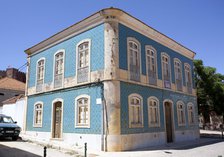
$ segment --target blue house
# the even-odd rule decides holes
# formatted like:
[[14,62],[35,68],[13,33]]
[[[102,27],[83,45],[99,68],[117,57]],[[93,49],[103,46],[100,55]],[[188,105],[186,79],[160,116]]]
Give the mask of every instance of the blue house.
[[28,67],[26,127],[26,135],[35,140],[42,141],[68,147],[83,146],[83,143],[87,142],[89,147],[97,150],[112,151],[117,151],[128,150],[181,141],[192,140],[199,138],[198,117],[196,94],[193,77],[193,61],[195,54],[194,52],[137,19],[122,10],[113,8],[108,8],[100,11],[92,15],[30,48],[25,51],[28,56]]

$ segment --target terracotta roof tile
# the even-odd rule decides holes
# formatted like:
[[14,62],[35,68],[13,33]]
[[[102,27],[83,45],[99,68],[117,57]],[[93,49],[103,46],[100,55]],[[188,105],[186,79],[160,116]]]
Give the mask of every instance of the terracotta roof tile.
[[18,100],[22,98],[24,98],[24,94],[19,94],[21,95],[15,96],[6,100],[1,103],[5,104],[10,104],[14,103]]
[[0,89],[8,89],[21,91],[25,91],[25,86],[26,84],[22,82],[12,78],[6,77],[1,79],[0,80]]

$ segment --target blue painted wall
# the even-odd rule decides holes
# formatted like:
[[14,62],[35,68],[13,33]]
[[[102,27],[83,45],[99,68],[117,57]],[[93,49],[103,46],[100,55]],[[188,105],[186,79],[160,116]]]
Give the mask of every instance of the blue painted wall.
[[[101,105],[97,105],[96,102],[96,98],[101,98],[101,89],[98,85],[94,87],[76,88],[77,89],[70,88],[72,89],[67,89],[43,94],[31,96],[28,97],[27,120],[27,131],[38,131],[51,132],[52,108],[52,101],[57,98],[59,98],[63,99],[64,103],[63,104],[63,133],[71,133],[96,134],[100,134],[101,130]],[[81,94],[85,94],[90,96],[90,115],[91,119],[90,124],[90,128],[75,128],[75,98],[80,95],[83,95]],[[38,101],[42,101],[44,106],[43,109],[43,120],[42,127],[40,128],[33,127],[33,118],[34,104]]]
[[[182,63],[183,71],[182,69],[183,79],[184,84],[185,86],[184,67],[184,63],[188,63],[191,67],[192,70],[193,68],[193,61],[182,55],[157,42],[133,30],[121,24],[119,24],[119,65],[120,69],[128,70],[127,49],[127,38],[129,37],[133,37],[137,39],[141,44],[141,60],[142,74],[145,75],[146,75],[146,64],[145,51],[145,47],[146,45],[150,45],[154,47],[157,51],[158,77],[160,79],[162,79],[161,60],[161,52],[165,52],[170,56],[170,60],[172,69],[171,68],[172,76],[172,82],[175,83],[174,66],[174,58],[178,58]],[[193,73],[192,71],[192,75],[193,77]]]
[[31,58],[30,69],[30,74],[29,79],[28,86],[31,87],[35,86],[36,74],[36,62],[42,57],[46,58],[45,63],[45,68],[46,66],[44,82],[48,83],[52,82],[53,78],[53,70],[54,56],[55,52],[56,52],[61,49],[65,49],[65,70],[64,68],[65,73],[64,77],[66,78],[68,77],[75,76],[76,74],[76,45],[82,40],[87,39],[91,39],[91,56],[90,71],[94,71],[104,69],[104,24],[102,24],[98,26],[80,34],[73,37],[54,46],[37,54],[32,56]]
[[[179,130],[194,129],[198,127],[196,122],[196,125],[190,126],[188,124],[187,107],[187,103],[192,102],[195,106],[195,112],[197,115],[196,97],[189,96],[177,93],[171,92],[171,91],[152,88],[144,86],[136,85],[123,82],[120,83],[121,109],[121,118],[122,116],[121,123],[121,134],[129,134],[140,133],[153,132],[157,132],[164,131],[164,117],[163,104],[163,100],[168,99],[172,100],[174,104],[173,106],[174,108],[175,129],[175,130]],[[133,93],[137,93],[143,97],[143,109],[144,127],[142,128],[129,128],[129,122],[128,101],[128,96]],[[147,100],[149,96],[154,96],[158,98],[160,105],[160,127],[150,128],[148,126],[148,113]],[[177,121],[177,113],[176,102],[180,100],[182,100],[185,104],[186,125],[187,126],[183,126],[179,127]]]

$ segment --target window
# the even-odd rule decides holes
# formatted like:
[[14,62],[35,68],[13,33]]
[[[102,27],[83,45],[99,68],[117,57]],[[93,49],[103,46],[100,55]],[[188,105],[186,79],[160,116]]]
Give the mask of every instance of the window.
[[181,61],[179,59],[175,58],[174,61],[175,74],[175,78],[176,86],[177,91],[182,91],[182,68]]
[[37,77],[36,88],[36,92],[41,92],[43,88],[44,81],[44,77],[45,63],[45,59],[40,59],[37,63]]
[[188,103],[187,107],[188,109],[188,122],[190,125],[194,124],[195,120],[194,119],[194,111],[193,104],[192,103]]
[[42,123],[43,109],[43,103],[41,102],[39,102],[35,104],[34,107],[34,127],[42,127]]
[[80,96],[77,98],[76,99],[76,116],[77,114],[76,121],[76,127],[90,127],[90,101],[89,103],[90,99],[89,96],[87,96],[83,95],[85,96]]
[[165,53],[162,53],[162,69],[163,79],[164,87],[167,88],[171,88],[171,75],[170,64],[170,60],[169,56]]
[[129,96],[129,127],[132,128],[139,127],[143,127],[143,106],[142,106],[143,104],[142,99],[143,101],[142,97],[137,94],[133,94]]
[[4,96],[4,93],[0,93],[0,96]]
[[187,90],[187,92],[191,94],[192,92],[192,78],[191,69],[189,64],[185,63],[184,68],[185,66],[184,70],[185,68],[185,79]]
[[150,97],[149,99],[148,97],[148,113],[149,123],[149,127],[159,127],[160,125],[160,120],[159,107],[159,103],[158,99],[154,97]]
[[146,46],[146,66],[148,79],[148,83],[154,85],[158,84],[157,83],[157,62],[156,51],[153,47],[149,46]]
[[178,125],[181,126],[185,125],[185,112],[184,103],[182,101],[178,101],[177,104],[177,113],[178,121]]
[[82,42],[78,44],[77,49],[78,54],[77,59],[77,83],[87,82],[89,80],[90,64],[90,40],[88,39],[89,40],[80,41]]
[[128,38],[128,66],[130,74],[130,80],[136,81],[140,81],[140,69],[141,71],[140,62],[140,44],[136,39],[132,38]]
[[64,68],[64,50],[60,50],[59,52],[55,54],[55,60],[54,75],[54,86],[55,88],[59,88],[62,87],[63,80]]

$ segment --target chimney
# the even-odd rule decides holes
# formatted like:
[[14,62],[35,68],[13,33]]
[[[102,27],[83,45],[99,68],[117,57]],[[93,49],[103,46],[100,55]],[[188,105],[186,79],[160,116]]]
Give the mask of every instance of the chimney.
[[7,68],[6,71],[6,75],[7,77],[17,79],[17,77],[18,69],[12,68]]

